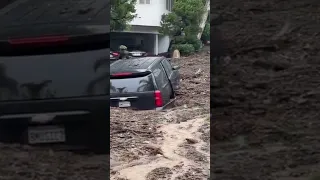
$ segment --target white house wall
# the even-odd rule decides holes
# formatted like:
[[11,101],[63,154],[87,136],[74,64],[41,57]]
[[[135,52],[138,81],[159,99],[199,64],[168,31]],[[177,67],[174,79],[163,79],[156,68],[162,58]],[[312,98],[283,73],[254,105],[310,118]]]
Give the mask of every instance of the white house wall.
[[159,27],[151,26],[144,26],[136,25],[132,25],[129,30],[125,30],[121,32],[137,33],[141,33],[154,34],[159,34]]
[[159,35],[158,40],[158,53],[168,52],[167,51],[169,47],[170,41],[170,40],[169,36],[165,36]]
[[[136,12],[137,16],[134,20],[130,22],[131,28],[127,30],[120,32],[112,37],[111,35],[111,49],[117,49],[120,44],[124,44],[133,43],[131,39],[134,38],[137,44],[143,39],[144,41],[144,50],[151,53],[156,54],[160,53],[167,52],[169,45],[170,41],[168,36],[163,36],[159,35],[158,28],[159,30],[162,15],[170,12],[166,8],[166,4],[167,0],[150,0],[150,4],[140,4],[140,0],[137,0],[136,8]],[[130,43],[129,41],[130,38]]]
[[139,0],[138,0],[136,6],[136,11],[137,17],[130,23],[131,25],[148,26],[156,26],[160,27],[161,16],[165,13],[167,13],[170,11],[166,10],[166,1],[164,0],[150,0],[150,4],[139,4]]

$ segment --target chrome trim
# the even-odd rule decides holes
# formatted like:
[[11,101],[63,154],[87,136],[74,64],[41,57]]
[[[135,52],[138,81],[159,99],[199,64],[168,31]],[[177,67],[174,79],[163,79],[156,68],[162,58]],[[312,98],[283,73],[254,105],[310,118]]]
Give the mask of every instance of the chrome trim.
[[121,97],[109,98],[112,100],[119,100],[123,101],[129,99],[136,99],[139,97],[137,96],[133,96],[129,97]]

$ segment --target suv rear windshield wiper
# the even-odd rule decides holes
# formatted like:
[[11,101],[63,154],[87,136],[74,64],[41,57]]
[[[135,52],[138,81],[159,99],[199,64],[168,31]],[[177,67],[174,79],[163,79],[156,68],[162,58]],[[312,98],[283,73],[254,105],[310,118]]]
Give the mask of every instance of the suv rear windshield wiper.
[[102,34],[81,35],[73,36],[45,36],[35,37],[16,39],[0,40],[0,56],[13,56],[34,55],[50,54],[61,53],[69,53],[83,51],[94,50],[106,48],[110,48],[110,33],[104,33]]

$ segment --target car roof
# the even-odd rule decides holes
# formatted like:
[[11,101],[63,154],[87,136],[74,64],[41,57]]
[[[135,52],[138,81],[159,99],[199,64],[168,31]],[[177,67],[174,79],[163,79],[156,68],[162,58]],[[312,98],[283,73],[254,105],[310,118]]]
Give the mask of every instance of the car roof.
[[158,63],[162,60],[166,58],[163,57],[143,57],[139,58],[135,58],[122,60],[118,60],[111,64],[110,65],[110,71],[111,73],[128,72],[143,72],[150,71],[153,66]]

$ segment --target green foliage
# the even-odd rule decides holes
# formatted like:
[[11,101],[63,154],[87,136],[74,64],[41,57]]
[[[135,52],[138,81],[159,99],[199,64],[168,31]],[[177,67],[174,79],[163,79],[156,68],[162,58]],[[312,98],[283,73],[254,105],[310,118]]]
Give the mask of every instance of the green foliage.
[[203,31],[201,39],[203,41],[210,41],[210,24],[207,22]]
[[174,40],[173,44],[191,44],[193,46],[194,50],[195,51],[199,51],[201,49],[202,45],[202,44],[201,40],[197,39],[197,37],[195,36],[177,36],[173,38],[175,39]]
[[193,45],[191,44],[173,44],[172,47],[171,51],[177,50],[176,49],[180,51],[181,55],[186,56],[193,54],[195,51],[195,49]]
[[181,35],[181,31],[183,31],[186,35],[187,36],[193,36],[197,34],[200,30],[199,25],[201,21],[202,16],[205,11],[205,5],[203,1],[204,0],[175,0],[174,2],[174,6],[172,12],[166,15],[163,15],[161,21],[161,27],[159,31],[160,33],[171,36],[171,37],[179,35]]
[[111,0],[111,14],[110,27],[111,31],[115,31],[116,30],[120,31],[124,30],[128,28],[128,23],[133,20],[136,16],[135,12],[136,12],[135,8],[136,0]]
[[171,36],[173,36],[180,33],[181,32],[181,28],[183,25],[181,18],[174,13],[168,13],[170,14],[165,15],[167,14],[162,15],[160,25],[161,23],[161,26],[159,30],[160,33],[163,34]]
[[186,36],[185,39],[187,44],[192,44],[195,50],[195,51],[199,51],[201,49],[202,45],[202,41],[200,40],[195,36]]
[[187,43],[186,38],[185,36],[177,36],[173,38],[173,44],[186,44]]
[[202,46],[202,42],[196,38],[201,29],[199,26],[201,22],[203,14],[205,11],[205,0],[175,0],[173,9],[171,13],[163,15],[161,21],[161,27],[159,30],[159,32],[165,35],[169,35],[173,40],[172,49],[178,49],[182,55],[186,56],[191,54],[199,50]]

